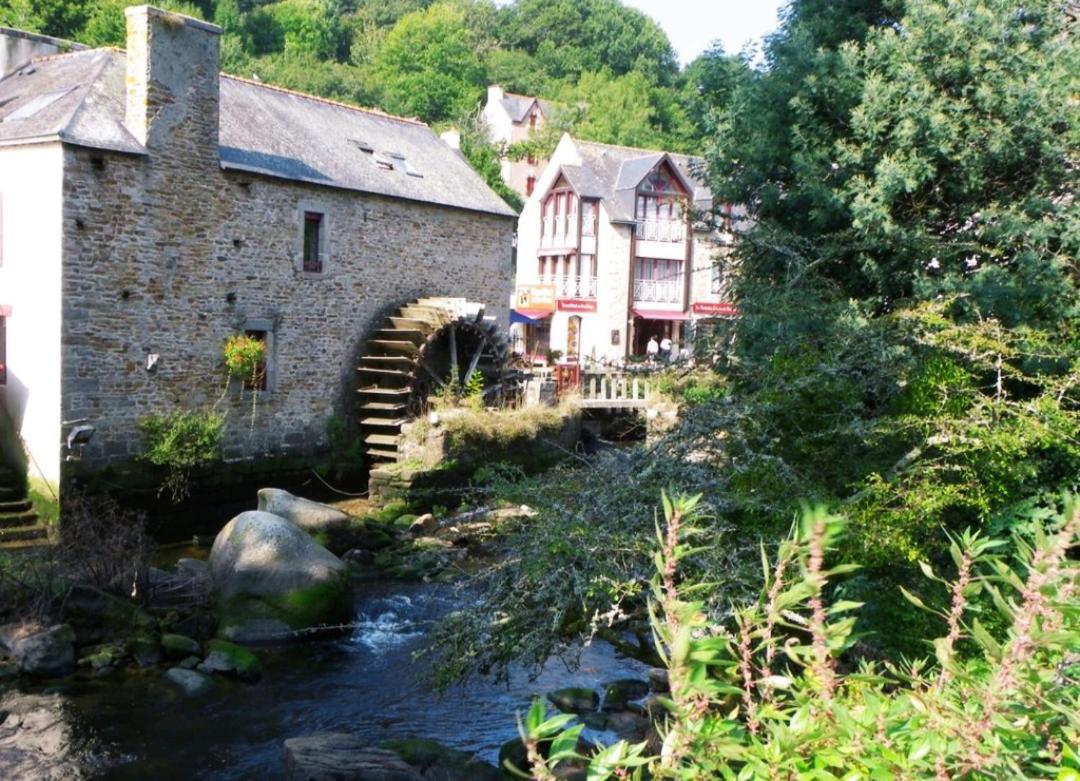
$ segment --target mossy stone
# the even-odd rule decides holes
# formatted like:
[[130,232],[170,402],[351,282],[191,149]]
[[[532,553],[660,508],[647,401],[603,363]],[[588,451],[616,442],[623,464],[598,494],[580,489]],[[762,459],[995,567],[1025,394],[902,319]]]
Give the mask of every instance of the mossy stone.
[[248,649],[224,640],[215,639],[208,642],[207,647],[207,655],[204,665],[215,671],[234,674],[242,680],[249,682],[257,681],[262,676],[262,665],[258,656]]
[[546,695],[548,700],[554,704],[559,710],[565,713],[585,713],[595,711],[599,705],[600,699],[597,693],[592,688],[578,687],[566,687],[550,692]]
[[166,633],[161,636],[161,645],[168,657],[180,659],[193,655],[199,655],[201,652],[200,644],[195,640],[180,634],[170,633]]

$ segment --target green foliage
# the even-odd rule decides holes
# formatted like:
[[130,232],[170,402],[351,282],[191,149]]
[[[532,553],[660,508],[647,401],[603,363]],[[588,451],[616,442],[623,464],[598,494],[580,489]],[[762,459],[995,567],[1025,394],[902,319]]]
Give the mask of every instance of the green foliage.
[[168,491],[174,501],[179,501],[187,496],[189,489],[189,478],[191,471],[208,465],[219,459],[221,438],[225,420],[224,416],[212,410],[198,411],[178,410],[170,413],[148,415],[139,421],[139,427],[146,441],[146,447],[140,458],[156,466],[164,468],[166,472],[160,491]]
[[226,367],[231,375],[239,376],[254,385],[258,383],[260,372],[265,370],[266,352],[265,342],[245,334],[238,334],[228,338],[223,348],[223,355]]
[[[685,76],[680,72],[670,43],[656,22],[616,0],[525,0],[497,5],[489,0],[358,0],[344,4],[331,0],[283,0],[267,3],[203,0],[194,4],[169,0],[164,7],[216,22],[222,27],[221,60],[224,71],[306,92],[419,118],[430,123],[469,123],[489,83],[498,83],[512,91],[554,100],[565,96],[574,108],[556,121],[543,144],[548,152],[562,131],[571,129],[592,140],[696,152],[707,113],[727,100],[726,80],[714,75],[732,63],[715,53],[703,57]],[[122,1],[90,0],[80,5],[61,0],[0,0],[0,23],[96,45],[123,45],[125,34]],[[464,132],[463,151],[470,163],[516,209],[521,202],[504,187],[498,174],[498,152],[480,133]]]
[[[661,756],[643,757],[645,747],[616,743],[590,758],[589,779],[640,778],[643,765],[651,778],[798,779],[847,778],[953,778],[982,779],[1071,778],[1080,767],[1072,747],[1080,736],[1080,671],[1075,654],[1080,634],[1072,601],[1080,579],[1080,567],[1068,555],[1080,537],[1080,507],[1073,500],[1049,531],[1014,540],[1014,560],[1003,557],[1004,543],[968,532],[953,539],[950,549],[956,576],[943,576],[924,565],[925,576],[942,587],[948,599],[945,610],[934,611],[945,634],[932,643],[934,659],[897,666],[866,663],[844,669],[837,662],[853,644],[857,602],[827,599],[829,581],[851,572],[851,566],[830,564],[827,558],[844,524],[821,508],[804,510],[800,524],[772,559],[762,556],[763,584],[757,601],[735,613],[727,627],[712,625],[681,571],[703,533],[695,498],[664,497],[665,525],[657,525],[656,573],[652,580],[651,625],[668,673],[671,694],[662,701],[668,712]],[[568,719],[545,719],[542,702],[531,707],[521,731],[529,747],[546,737],[569,749],[577,740],[576,727],[563,731]],[[534,778],[547,780],[564,753],[546,759],[535,750],[528,752]],[[985,628],[985,614],[973,609],[973,598],[985,593],[1003,626],[996,635]],[[920,598],[905,593],[918,610],[928,609]]]
[[485,80],[479,55],[470,44],[465,13],[459,4],[444,2],[402,17],[389,32],[372,59],[371,72],[379,85],[382,107],[391,113],[422,117],[429,122],[454,119],[471,111],[481,98],[480,84]]

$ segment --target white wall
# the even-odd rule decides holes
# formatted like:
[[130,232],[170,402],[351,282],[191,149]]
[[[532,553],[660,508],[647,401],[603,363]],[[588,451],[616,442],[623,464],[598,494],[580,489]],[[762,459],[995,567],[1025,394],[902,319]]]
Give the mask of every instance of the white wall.
[[0,148],[0,197],[2,201],[2,264],[0,268],[0,305],[12,307],[7,324],[8,385],[0,388],[0,399],[16,424],[30,456],[29,474],[32,481],[44,481],[55,489],[60,478],[61,396],[61,339],[62,149],[59,143]]

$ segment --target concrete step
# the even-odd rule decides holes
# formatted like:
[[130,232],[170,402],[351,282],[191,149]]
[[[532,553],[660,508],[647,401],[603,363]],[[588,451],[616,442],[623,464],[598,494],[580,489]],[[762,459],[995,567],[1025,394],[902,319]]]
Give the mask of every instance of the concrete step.
[[0,541],[0,552],[7,554],[34,554],[47,551],[52,547],[53,543],[46,538],[34,539],[4,541]]
[[23,499],[25,496],[25,492],[23,489],[3,486],[0,486],[0,501],[15,501]]
[[32,505],[30,501],[26,499],[20,499],[16,500],[0,500],[0,515],[10,513],[16,513],[28,511],[32,509]]
[[371,434],[365,437],[364,442],[366,445],[384,447],[388,448],[392,447],[396,449],[399,437],[398,435],[378,434]]
[[48,533],[46,527],[40,524],[31,525],[8,528],[0,528],[0,544],[15,541],[39,541],[48,539]]
[[39,517],[36,512],[29,510],[24,511],[5,513],[0,513],[0,529],[31,525],[37,522]]

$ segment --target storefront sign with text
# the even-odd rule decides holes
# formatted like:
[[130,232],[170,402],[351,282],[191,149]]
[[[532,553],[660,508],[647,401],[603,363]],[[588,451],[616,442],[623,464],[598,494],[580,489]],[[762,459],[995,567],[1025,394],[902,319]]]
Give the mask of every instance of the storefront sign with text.
[[558,299],[557,306],[558,311],[573,312],[583,312],[588,313],[597,311],[597,301],[594,299]]
[[692,305],[692,313],[697,314],[719,316],[733,316],[737,315],[737,308],[733,303],[727,302],[699,302]]

